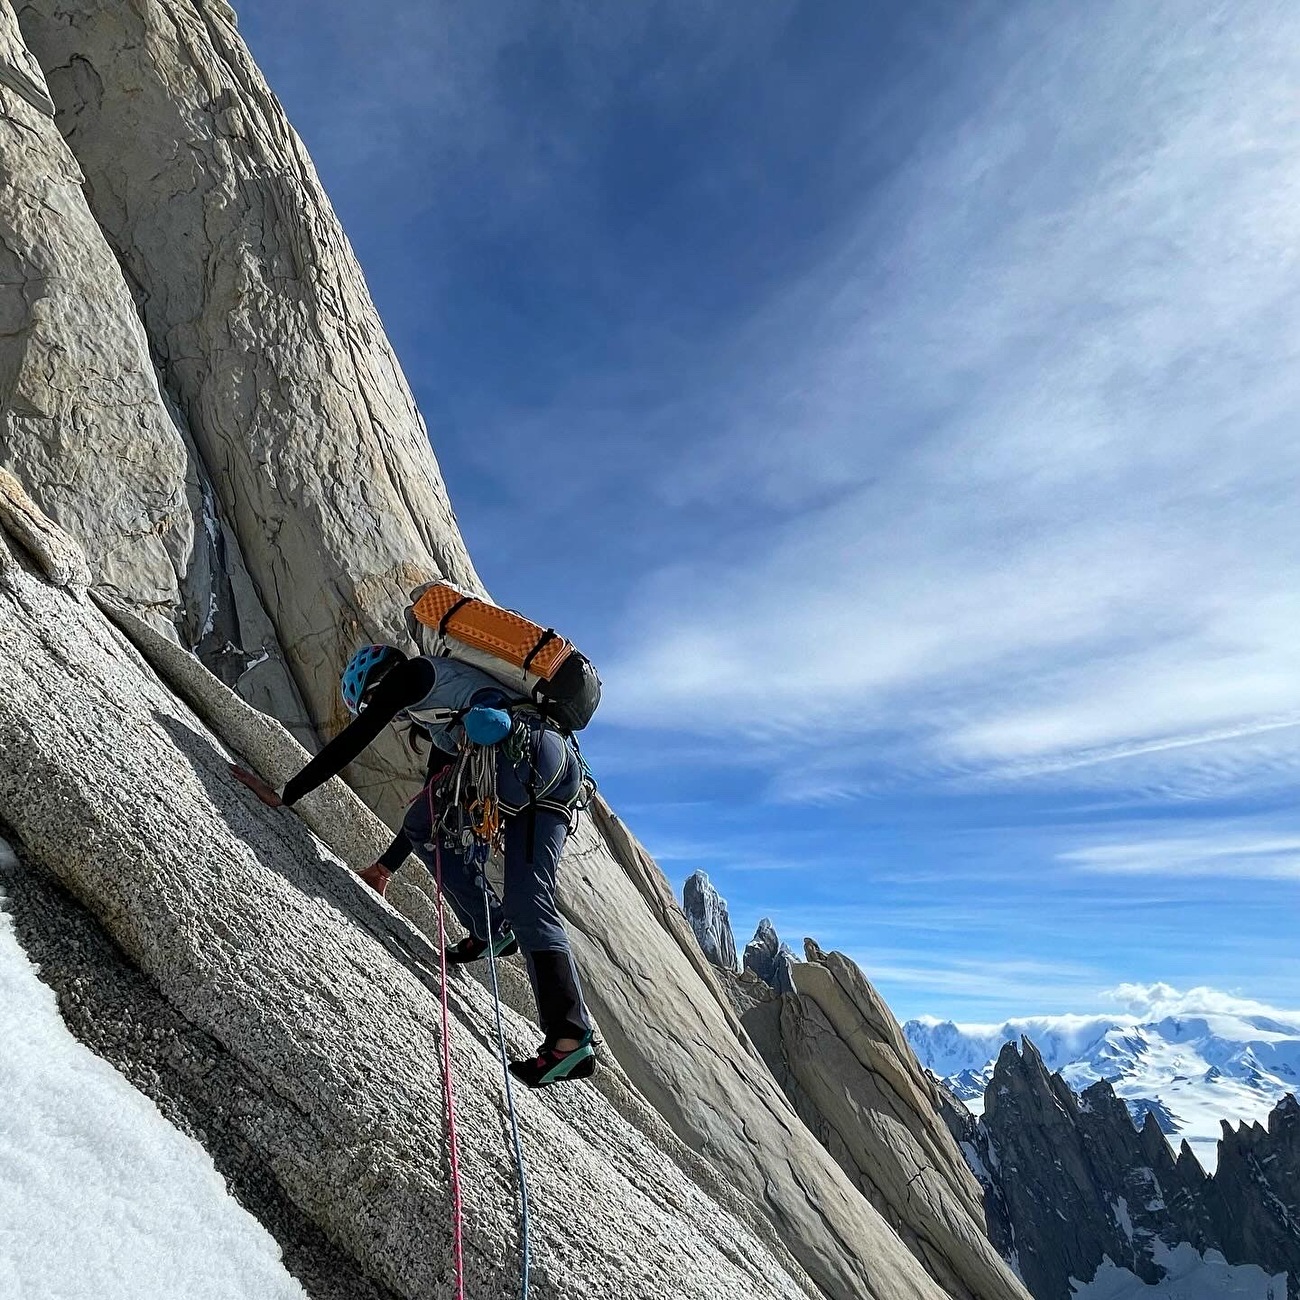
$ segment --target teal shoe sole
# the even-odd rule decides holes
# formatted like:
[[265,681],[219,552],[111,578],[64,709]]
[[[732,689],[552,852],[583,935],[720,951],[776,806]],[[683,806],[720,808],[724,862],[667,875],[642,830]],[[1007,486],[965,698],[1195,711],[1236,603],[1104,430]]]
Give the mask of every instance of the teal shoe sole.
[[[500,936],[492,943],[492,956],[496,958],[509,956],[519,951],[519,946],[516,938],[512,935]],[[449,947],[446,951],[448,964],[453,966],[466,964],[484,959],[489,955],[486,946],[483,951],[473,956],[464,956],[456,954],[455,950]]]
[[589,1044],[585,1044],[565,1056],[549,1070],[537,1077],[532,1076],[529,1068],[533,1062],[516,1062],[510,1066],[510,1072],[527,1086],[534,1089],[565,1081],[588,1078],[594,1075],[597,1063],[594,1048]]
[[590,1077],[594,1072],[596,1063],[594,1049],[588,1043],[568,1054],[549,1071],[541,1077],[537,1086],[544,1086],[550,1083],[568,1079]]
[[519,951],[519,946],[516,938],[512,935],[497,937],[492,946],[492,957],[510,956]]

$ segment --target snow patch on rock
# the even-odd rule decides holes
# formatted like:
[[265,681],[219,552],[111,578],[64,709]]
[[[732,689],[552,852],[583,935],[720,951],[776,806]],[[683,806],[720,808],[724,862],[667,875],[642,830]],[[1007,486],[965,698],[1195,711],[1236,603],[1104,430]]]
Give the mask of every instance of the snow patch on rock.
[[1087,1285],[1071,1278],[1072,1300],[1287,1300],[1287,1279],[1285,1273],[1271,1276],[1256,1265],[1230,1265],[1218,1251],[1208,1250],[1203,1256],[1185,1241],[1172,1248],[1158,1240],[1155,1244],[1155,1260],[1165,1271],[1165,1275],[1157,1284],[1149,1285],[1127,1269],[1119,1268],[1107,1258]]
[[[233,1296],[256,1296],[271,1300],[305,1300],[305,1291],[285,1270],[276,1241],[232,1198],[204,1148],[175,1128],[113,1068],[75,1040],[61,1021],[53,992],[41,982],[15,936],[11,919],[0,911],[0,1094],[5,1100],[0,1133],[0,1238],[11,1243],[0,1265],[6,1295],[95,1298],[101,1300],[228,1300]],[[12,847],[0,839],[0,871],[19,867]]]

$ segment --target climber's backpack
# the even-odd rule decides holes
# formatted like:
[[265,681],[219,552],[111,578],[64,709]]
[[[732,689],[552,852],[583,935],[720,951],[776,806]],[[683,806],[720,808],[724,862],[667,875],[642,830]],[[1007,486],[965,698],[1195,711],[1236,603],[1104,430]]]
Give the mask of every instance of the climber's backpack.
[[530,702],[541,714],[565,732],[574,732],[586,727],[600,702],[601,681],[592,663],[555,630],[540,627],[519,614],[464,593],[449,584],[437,582],[414,589],[406,615],[408,632],[424,654],[447,657],[476,666],[502,682],[505,687]]

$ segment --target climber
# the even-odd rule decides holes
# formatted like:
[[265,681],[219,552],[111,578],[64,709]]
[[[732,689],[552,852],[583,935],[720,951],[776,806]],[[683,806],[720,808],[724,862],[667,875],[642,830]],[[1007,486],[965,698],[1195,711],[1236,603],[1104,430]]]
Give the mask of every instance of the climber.
[[[535,1058],[510,1064],[511,1073],[532,1088],[592,1075],[596,1064],[591,1022],[555,897],[556,874],[573,807],[583,792],[584,769],[568,738],[533,710],[516,707],[501,683],[473,665],[423,655],[409,658],[397,647],[370,645],[356,652],[342,676],[342,696],[354,720],[278,792],[252,773],[233,767],[232,772],[268,806],[289,806],[340,772],[391,723],[407,724],[432,744],[423,790],[412,803],[391,846],[359,875],[382,896],[392,873],[412,851],[432,870],[440,866],[444,894],[469,935],[445,952],[450,965],[509,954],[522,947],[545,1039]],[[464,747],[491,747],[496,755],[497,796],[503,817],[505,881],[503,902],[440,826],[439,787]]]

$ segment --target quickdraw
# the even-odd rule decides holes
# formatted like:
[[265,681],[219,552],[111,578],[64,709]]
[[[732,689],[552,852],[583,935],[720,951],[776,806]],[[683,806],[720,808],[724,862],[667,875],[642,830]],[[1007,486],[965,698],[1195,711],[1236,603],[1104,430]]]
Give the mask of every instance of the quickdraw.
[[[429,782],[432,833],[455,845],[469,864],[483,868],[493,852],[503,848],[504,823],[497,791],[495,747],[478,746],[466,741],[451,764]],[[434,798],[441,808],[441,815],[434,815]]]

